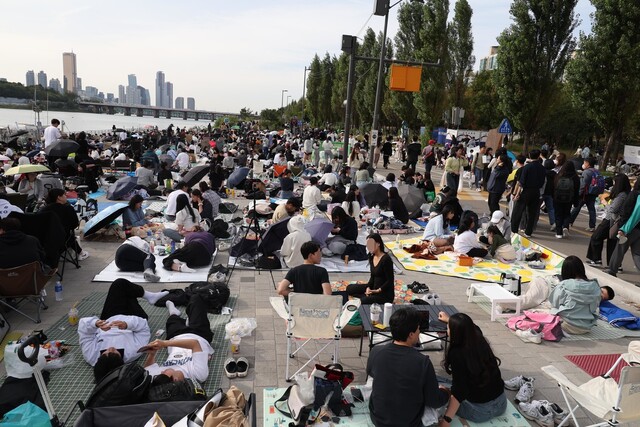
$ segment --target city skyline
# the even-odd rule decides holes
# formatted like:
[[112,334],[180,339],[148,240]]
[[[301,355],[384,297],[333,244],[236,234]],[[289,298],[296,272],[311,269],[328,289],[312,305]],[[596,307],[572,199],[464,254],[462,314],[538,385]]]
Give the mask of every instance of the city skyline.
[[[309,65],[314,55],[339,55],[342,34],[362,37],[369,26],[377,33],[382,30],[384,18],[372,15],[373,0],[326,0],[322,2],[307,0],[282,0],[278,2],[261,2],[254,0],[239,2],[188,0],[184,2],[150,1],[127,2],[115,0],[109,4],[61,0],[45,14],[37,4],[6,0],[2,10],[9,16],[32,16],[31,26],[26,26],[18,19],[9,19],[0,29],[0,37],[13,41],[5,46],[5,55],[12,59],[0,65],[0,76],[10,81],[24,82],[26,70],[44,69],[50,77],[61,78],[60,53],[73,51],[78,57],[78,71],[85,85],[116,93],[128,74],[135,73],[141,85],[149,89],[153,100],[156,96],[154,76],[161,69],[174,85],[175,96],[196,96],[200,109],[237,112],[244,107],[257,111],[267,108],[280,108],[281,92],[285,88],[294,100],[301,99],[304,67]],[[496,43],[496,37],[512,23],[509,13],[510,0],[468,0],[474,12],[472,20],[476,65]],[[577,30],[590,32],[593,7],[588,0],[578,0],[576,11],[580,16],[581,24]],[[397,14],[398,6],[390,11],[388,37],[393,39],[398,29]],[[169,36],[159,32],[158,28],[172,28],[183,25],[186,30]],[[81,35],[68,29],[79,26],[87,29]],[[450,0],[449,22],[452,18],[455,0]]]

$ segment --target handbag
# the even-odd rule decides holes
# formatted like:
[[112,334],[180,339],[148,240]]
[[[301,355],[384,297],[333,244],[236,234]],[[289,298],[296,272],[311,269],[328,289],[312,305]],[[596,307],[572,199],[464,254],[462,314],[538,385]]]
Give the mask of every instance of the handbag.
[[212,397],[204,404],[200,407],[189,414],[186,415],[171,427],[202,427],[207,414],[220,405],[225,396],[221,388],[219,388],[214,393]]
[[295,384],[288,387],[283,395],[279,399],[274,402],[274,407],[285,416],[292,419],[298,425],[305,426],[314,405],[312,404],[306,406],[300,395],[299,385]]
[[312,375],[314,378],[314,403],[313,408],[318,411],[322,406],[326,406],[337,416],[351,416],[351,406],[343,401],[342,390],[350,384],[354,380],[354,376],[352,372],[344,371],[341,365],[337,364],[330,364],[325,367],[316,363],[315,369]]
[[559,316],[546,313],[539,313],[525,310],[523,315],[511,317],[507,322],[507,326],[512,330],[523,330],[532,329],[541,334],[542,340],[557,342],[561,340],[564,335],[561,325],[562,320]]

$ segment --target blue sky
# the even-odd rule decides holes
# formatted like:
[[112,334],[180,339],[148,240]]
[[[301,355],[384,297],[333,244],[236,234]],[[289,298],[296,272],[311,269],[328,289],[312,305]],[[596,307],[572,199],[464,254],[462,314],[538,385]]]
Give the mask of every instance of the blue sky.
[[[174,85],[174,96],[195,97],[197,109],[234,112],[245,106],[255,110],[279,107],[283,88],[295,99],[302,96],[303,71],[315,53],[322,55],[326,52],[339,55],[342,34],[357,34],[372,13],[374,0],[214,0],[150,1],[146,0],[97,2],[72,0],[59,0],[55,2],[31,2],[3,0],[3,24],[0,28],[3,51],[0,67],[0,77],[24,83],[26,70],[45,71],[49,77],[62,78],[62,52],[73,50],[77,55],[78,74],[84,86],[91,85],[106,93],[117,93],[118,84],[126,85],[127,74],[137,74],[138,84],[150,89],[152,102],[155,98],[155,72],[161,69]],[[509,0],[468,0],[474,10],[472,21],[477,59],[485,56],[501,31],[510,24]],[[580,30],[589,32],[592,7],[588,0],[579,0],[576,10],[582,22]],[[397,30],[396,7],[390,16],[388,36],[392,38]],[[368,23],[376,32],[382,30],[384,18],[373,15]],[[450,0],[452,12],[455,1]]]

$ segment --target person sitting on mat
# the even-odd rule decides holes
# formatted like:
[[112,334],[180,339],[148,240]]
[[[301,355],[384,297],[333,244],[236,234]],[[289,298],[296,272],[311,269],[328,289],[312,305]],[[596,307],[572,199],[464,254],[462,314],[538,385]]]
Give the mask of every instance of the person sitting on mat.
[[144,272],[144,279],[150,282],[158,282],[161,278],[156,274],[155,261],[155,256],[151,253],[149,244],[139,236],[132,236],[125,241],[116,251],[115,258],[115,263],[119,270],[127,272]]
[[78,325],[79,342],[84,359],[90,365],[94,367],[94,376],[97,384],[108,372],[139,357],[138,349],[148,343],[150,338],[150,329],[147,321],[148,315],[139,304],[137,298],[145,298],[149,304],[153,304],[168,293],[168,291],[156,292],[145,291],[143,287],[121,278],[115,280],[110,287],[100,317],[93,316],[81,318]]
[[335,206],[331,213],[332,220],[334,227],[331,231],[332,237],[328,238],[326,242],[327,246],[323,251],[326,256],[341,255],[345,252],[347,245],[355,243],[358,235],[358,225],[355,219],[347,214],[341,206]]
[[394,280],[394,268],[392,260],[385,250],[384,242],[379,234],[373,233],[368,236],[366,242],[367,249],[369,253],[370,274],[370,278],[367,284],[350,284],[346,290],[348,294],[359,298],[362,304],[372,304],[374,303],[383,304],[388,302],[393,303],[395,297]]
[[[287,297],[290,292],[331,295],[332,291],[327,270],[317,265],[321,263],[322,255],[320,245],[313,241],[309,241],[302,244],[300,251],[304,260],[303,264],[290,269],[283,280],[278,285],[278,294]],[[292,290],[289,286],[292,285]]]
[[422,240],[427,240],[431,242],[431,244],[437,248],[443,248],[443,250],[453,250],[452,244],[454,240],[454,237],[451,232],[449,226],[449,221],[453,219],[455,215],[454,208],[450,205],[448,205],[443,208],[441,213],[430,219],[425,227],[424,234],[423,232]]
[[176,203],[176,214],[175,223],[177,227],[177,230],[167,228],[164,232],[165,235],[175,241],[181,241],[183,237],[188,235],[190,233],[199,230],[201,218],[199,212],[192,208],[189,197],[188,195],[182,194],[178,196]]
[[211,263],[213,254],[216,248],[215,241],[213,235],[200,229],[199,231],[193,231],[186,236],[183,247],[178,249],[163,260],[163,265],[166,270],[170,270],[182,272],[194,272],[193,268],[202,267],[206,267]]
[[311,235],[304,229],[305,221],[301,215],[291,217],[287,225],[289,234],[284,238],[280,252],[285,262],[287,267],[291,268],[303,264],[304,260],[301,254],[301,248],[303,244],[312,240]]
[[475,225],[474,219],[470,216],[466,216],[461,223],[457,233],[459,233],[455,238],[453,246],[456,253],[465,254],[471,257],[478,257],[483,258],[488,255],[488,250],[484,248],[484,245],[478,241],[476,233],[472,231]]
[[147,230],[152,229],[150,230],[163,229],[160,224],[151,223],[145,215],[142,206],[144,199],[141,195],[136,194],[129,200],[128,207],[124,210],[122,215],[123,227],[126,230],[130,230],[130,234],[143,237],[147,234]]
[[[208,304],[203,295],[193,293],[186,308],[188,322],[181,317],[181,313],[170,300],[165,303],[169,311],[169,316],[166,323],[166,340],[155,340],[149,344],[150,349],[147,353],[147,358],[144,364],[145,369],[153,376],[155,385],[192,378],[200,382],[206,381],[209,374],[209,358],[214,351],[210,344],[214,335],[210,327],[210,322],[207,315]],[[157,351],[163,348],[167,348],[168,354],[167,359],[161,363],[156,362]]]

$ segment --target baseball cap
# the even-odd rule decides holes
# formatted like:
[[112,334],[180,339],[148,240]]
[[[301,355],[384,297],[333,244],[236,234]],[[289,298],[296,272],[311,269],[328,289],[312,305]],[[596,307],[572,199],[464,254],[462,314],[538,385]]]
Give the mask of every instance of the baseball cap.
[[490,222],[496,224],[500,222],[500,220],[504,218],[504,213],[501,211],[495,211],[492,215]]

